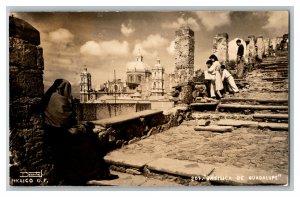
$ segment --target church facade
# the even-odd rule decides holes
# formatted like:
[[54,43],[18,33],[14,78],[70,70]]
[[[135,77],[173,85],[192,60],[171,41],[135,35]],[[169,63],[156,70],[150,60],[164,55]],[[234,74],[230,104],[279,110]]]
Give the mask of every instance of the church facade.
[[137,98],[136,95],[139,94],[141,99],[148,100],[146,99],[162,97],[166,95],[165,80],[170,81],[167,78],[164,67],[160,64],[160,59],[157,59],[155,66],[149,67],[144,61],[143,56],[139,53],[134,61],[128,64],[126,70],[126,78],[125,82],[120,79],[115,79],[111,81],[108,81],[100,85],[100,90],[92,90],[91,75],[87,70],[86,66],[83,71],[80,75],[81,79],[80,84],[80,103],[90,102],[98,100],[101,100],[101,97],[106,96],[116,96],[119,98]]

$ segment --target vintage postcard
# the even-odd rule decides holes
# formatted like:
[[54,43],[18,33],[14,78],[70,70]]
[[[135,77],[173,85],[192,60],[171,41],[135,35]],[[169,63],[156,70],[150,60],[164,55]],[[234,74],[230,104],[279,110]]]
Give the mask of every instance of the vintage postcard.
[[197,187],[221,185],[234,186],[238,185],[257,186],[264,185],[289,186],[289,180],[289,51],[289,10],[258,10],[246,11],[217,10],[171,11],[143,11],[55,12],[9,12],[9,182],[10,186],[139,186]]

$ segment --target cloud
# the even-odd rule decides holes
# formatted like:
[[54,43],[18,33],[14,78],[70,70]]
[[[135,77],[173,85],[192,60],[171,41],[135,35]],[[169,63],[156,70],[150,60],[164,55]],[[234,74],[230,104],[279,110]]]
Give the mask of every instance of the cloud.
[[73,41],[74,37],[74,36],[68,29],[60,28],[54,31],[50,32],[49,33],[49,40],[54,43],[65,43],[63,44],[71,43]]
[[131,19],[127,25],[123,23],[121,25],[121,33],[127,37],[131,35],[131,34],[135,32],[135,28],[132,26],[132,22]]
[[288,11],[269,11],[268,14],[267,24],[262,27],[262,28],[267,29],[271,28],[274,32],[274,30],[283,34],[288,32],[288,22],[289,18]]
[[170,45],[166,48],[167,52],[171,55],[174,55],[175,49],[175,41],[173,41],[175,40],[171,41]]
[[86,55],[99,56],[103,57],[108,56],[124,56],[128,54],[129,50],[129,45],[127,41],[119,42],[121,41],[115,40],[111,40],[109,41],[102,41],[98,42],[94,41],[89,41],[80,47],[80,53]]
[[179,17],[177,20],[177,21],[170,23],[164,23],[163,22],[162,27],[172,29],[176,29],[180,28],[180,27],[185,25],[189,25],[191,29],[194,29],[192,30],[196,31],[200,29],[200,27],[198,23],[195,18],[190,17],[187,19],[182,18],[184,17]]
[[145,40],[137,42],[135,45],[132,53],[135,55],[139,55],[139,51],[143,56],[147,56],[156,57],[158,54],[157,49],[165,45],[169,42],[168,39],[165,38],[158,34],[150,34]]
[[146,57],[150,57],[155,58],[158,56],[158,52],[155,50],[148,50],[144,48],[141,44],[136,44],[134,47],[133,52],[132,50],[132,54],[136,56],[140,54],[141,54]]
[[143,47],[151,49],[149,48],[155,48],[160,47],[168,43],[168,40],[160,35],[158,34],[150,34],[141,44]]
[[209,31],[213,30],[214,28],[219,27],[226,25],[228,25],[231,23],[230,12],[231,11],[196,11],[195,13],[197,16],[201,21],[204,27]]

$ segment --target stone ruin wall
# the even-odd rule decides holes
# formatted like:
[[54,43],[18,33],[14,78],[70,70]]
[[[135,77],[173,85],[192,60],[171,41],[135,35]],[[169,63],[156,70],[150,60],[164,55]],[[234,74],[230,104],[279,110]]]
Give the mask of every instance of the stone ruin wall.
[[[44,65],[43,54],[43,50],[40,46],[40,36],[39,31],[26,22],[17,18],[9,17],[9,104],[9,143],[10,159],[9,163],[10,181],[10,185],[44,185],[48,184],[51,172],[52,167],[51,162],[44,160],[45,153],[43,141],[44,135],[44,131],[42,127],[43,122],[39,106],[42,97],[44,93],[43,76]],[[20,179],[20,172],[42,172],[43,176],[41,180],[34,178],[27,183],[23,183]]]
[[213,46],[212,53],[216,55],[218,58],[220,63],[223,64],[227,65],[229,60],[228,45],[228,35],[227,33],[223,33],[215,36],[213,40]]
[[178,83],[183,83],[193,79],[194,72],[194,52],[195,48],[194,33],[189,27],[182,27],[176,31],[175,36],[175,82]]
[[253,35],[249,36],[248,35],[249,43],[247,46],[247,50],[246,48],[247,51],[249,63],[252,64],[255,62],[256,58],[256,53],[255,40],[255,36]]
[[269,38],[265,38],[264,41],[264,54],[265,56],[269,56],[270,50],[270,44],[271,46],[270,41],[270,39]]
[[263,59],[264,51],[265,48],[264,43],[263,36],[258,36],[256,42],[257,52],[257,56],[259,60],[262,60]]

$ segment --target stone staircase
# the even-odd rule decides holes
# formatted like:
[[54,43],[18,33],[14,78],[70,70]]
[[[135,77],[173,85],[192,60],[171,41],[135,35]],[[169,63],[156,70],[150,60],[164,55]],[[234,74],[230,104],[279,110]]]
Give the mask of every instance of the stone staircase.
[[[268,57],[259,65],[252,72],[248,73],[243,83],[248,84],[235,95],[225,95],[225,98],[218,101],[209,100],[205,102],[199,98],[199,102],[190,105],[193,111],[191,116],[193,120],[185,121],[181,124],[181,128],[186,128],[191,127],[195,133],[204,133],[196,137],[202,138],[205,135],[212,136],[218,133],[221,141],[231,132],[243,140],[242,132],[252,135],[243,129],[244,127],[254,132],[253,136],[257,138],[261,135],[273,135],[273,133],[278,133],[283,134],[289,130],[288,123],[288,114],[289,110],[288,105],[288,63],[287,54],[275,57]],[[131,154],[131,151],[140,153],[143,146],[149,146],[160,139],[163,133],[153,137],[122,148],[110,153],[104,158],[111,166],[112,173],[119,175],[120,179],[109,181],[96,180],[88,182],[89,185],[146,186],[169,186],[196,185],[194,186],[227,184],[234,185],[255,185],[259,184],[274,185],[274,184],[283,185],[287,183],[287,175],[283,174],[280,179],[273,181],[262,182],[235,180],[228,182],[220,180],[215,180],[191,181],[191,177],[196,174],[203,178],[208,175],[214,177],[221,177],[229,175],[234,177],[238,177],[242,171],[245,175],[262,174],[269,176],[270,172],[264,171],[258,173],[257,169],[240,168],[232,166],[219,166],[214,163],[207,164],[186,160],[182,160],[160,157],[159,153],[160,151],[149,154],[145,153]],[[284,137],[271,137],[272,140],[282,140]],[[178,140],[188,144],[189,142],[179,138]],[[170,140],[172,134],[164,139]],[[245,145],[247,149],[252,146]],[[153,149],[157,148],[153,145]],[[259,148],[255,146],[255,150]],[[182,150],[178,150],[179,154]]]
[[[207,104],[197,103],[192,104],[191,106],[194,111],[193,117],[196,119],[213,120],[212,124],[222,127],[223,125],[226,131],[225,126],[245,126],[243,127],[255,126],[259,128],[267,128],[273,130],[288,130],[288,58],[287,53],[281,53],[280,56],[274,57],[266,57],[261,64],[257,65],[255,69],[247,74],[244,80],[247,85],[239,91],[240,93],[233,95],[224,95],[226,97],[217,102],[209,104],[210,108],[205,108]],[[216,131],[222,129],[216,126]],[[205,128],[200,126],[197,130]],[[213,104],[215,108],[211,107]]]

